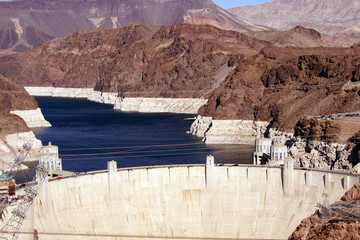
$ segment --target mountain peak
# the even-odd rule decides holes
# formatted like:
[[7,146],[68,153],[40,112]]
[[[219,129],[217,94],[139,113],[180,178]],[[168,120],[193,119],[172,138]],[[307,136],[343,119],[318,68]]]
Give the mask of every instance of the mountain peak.
[[25,51],[33,46],[53,38],[66,36],[75,32],[80,29],[88,30],[100,28],[117,28],[133,22],[156,26],[172,25],[180,23],[203,24],[210,24],[227,30],[248,31],[256,30],[256,28],[239,20],[231,14],[217,6],[210,0],[105,0],[80,0],[76,1],[70,0],[18,0],[9,2],[1,2],[0,7],[0,49],[9,49],[15,51]]
[[248,6],[235,8],[228,10],[242,20],[266,30],[287,30],[299,25],[301,25],[307,28],[312,28],[321,33],[326,40],[333,45],[344,46],[350,46],[359,40],[360,34],[360,28],[356,27],[360,25],[360,17],[359,13],[360,5],[360,1],[356,0],[275,0],[272,2],[255,6]]

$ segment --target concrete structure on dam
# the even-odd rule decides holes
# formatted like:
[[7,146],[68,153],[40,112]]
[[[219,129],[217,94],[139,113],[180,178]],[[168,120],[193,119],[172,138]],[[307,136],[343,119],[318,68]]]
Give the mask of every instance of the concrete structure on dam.
[[299,169],[294,169],[292,162],[286,161],[284,167],[252,166],[215,166],[213,157],[209,156],[206,165],[172,166],[164,166],[143,168],[117,169],[115,161],[109,162],[107,171],[95,172],[58,180],[52,179],[45,181],[41,187],[27,221],[21,231],[33,233],[35,228],[40,239],[145,239],[150,237],[160,239],[192,239],[196,238],[221,239],[225,238],[286,239],[303,219],[312,214],[316,209],[316,204],[324,201],[324,193],[327,193],[329,202],[337,201],[346,191],[359,182],[358,176],[341,173]]

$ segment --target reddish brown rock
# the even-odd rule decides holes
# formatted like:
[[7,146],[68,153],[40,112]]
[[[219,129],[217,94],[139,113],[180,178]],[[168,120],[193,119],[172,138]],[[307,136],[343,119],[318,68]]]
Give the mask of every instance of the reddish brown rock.
[[0,1],[0,49],[10,49],[19,52],[23,52],[40,43],[57,37],[61,37],[69,35],[81,29],[88,30],[102,28],[115,28],[126,25],[130,23],[139,23],[157,26],[167,25],[168,26],[180,23],[203,24],[210,24],[224,29],[242,31],[251,31],[256,29],[256,28],[239,20],[235,17],[217,6],[210,0],[149,0],[145,1],[139,0],[80,0],[76,1],[70,0],[19,0],[15,1]]
[[[179,24],[169,27],[157,27],[138,24],[132,24],[122,28],[87,31],[80,31],[68,37],[53,40],[40,45],[25,54],[14,54],[0,58],[0,73],[22,85],[69,87],[90,87],[102,91],[118,92],[120,96],[165,97],[208,97],[209,103],[199,110],[199,114],[220,119],[244,119],[268,121],[282,131],[292,131],[297,123],[304,115],[313,116],[343,112],[359,111],[360,48],[328,48],[322,47],[312,48],[276,47],[268,42],[251,38],[239,32],[221,30],[212,26]],[[318,36],[315,31],[297,28],[293,30],[306,35]]]
[[0,111],[4,112],[8,112],[12,110],[28,110],[35,109],[38,107],[37,103],[33,97],[29,95],[23,87],[11,81],[0,75]]
[[0,75],[0,135],[5,135],[13,133],[21,132],[25,132],[29,131],[29,129],[24,121],[19,117],[10,113],[11,110],[27,110],[36,109],[38,105],[34,98],[27,93],[23,87],[16,84],[7,79]]
[[314,140],[328,142],[339,142],[339,137],[341,130],[341,128],[339,122],[332,120],[322,120],[314,118],[302,118],[297,124],[295,127],[295,136],[298,136],[306,138],[309,140]]
[[359,90],[358,81],[360,58],[359,51],[353,48],[284,48],[266,47],[258,55],[245,59],[227,79],[209,97],[209,102],[198,112],[202,115],[209,115],[218,119],[247,119],[262,120],[272,122],[274,127],[278,127],[281,131],[291,131],[299,120],[305,115],[310,116],[346,112],[360,111],[359,103]]
[[245,57],[257,54],[265,46],[269,46],[268,42],[252,39],[241,33],[233,31],[226,31],[207,25],[196,25],[182,24],[169,27],[159,27],[134,24],[118,29],[103,29],[86,32],[79,31],[72,35],[64,38],[56,39],[38,46],[25,54],[15,54],[0,58],[0,73],[20,84],[36,86],[75,87],[91,87],[97,90],[118,92],[123,96],[164,97],[200,97],[211,92],[214,85],[224,80],[221,73],[227,73]]
[[346,239],[353,240],[360,239],[360,187],[356,185],[346,193],[341,199],[341,200],[331,205],[333,212],[330,212],[322,210],[321,211],[317,210],[313,215],[308,218],[303,220],[301,223],[289,238],[293,240],[298,239],[333,239],[331,240]]

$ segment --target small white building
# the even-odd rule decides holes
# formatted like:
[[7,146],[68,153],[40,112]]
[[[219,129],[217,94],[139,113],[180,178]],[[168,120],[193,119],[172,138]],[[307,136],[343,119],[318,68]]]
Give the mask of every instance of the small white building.
[[287,157],[288,153],[287,146],[283,145],[272,145],[271,148],[271,161],[281,161],[283,162]]
[[256,165],[263,165],[267,164],[272,165],[280,165],[284,164],[284,160],[287,158],[288,154],[288,150],[286,146],[284,145],[272,145],[272,140],[269,138],[259,138],[255,140],[255,149],[253,153],[253,164]]
[[260,138],[255,140],[255,151],[258,152],[266,153],[270,153],[271,146],[272,144],[272,140],[269,138]]
[[259,138],[255,140],[255,150],[253,153],[253,164],[256,165],[264,164],[269,157],[270,155],[272,140],[269,138]]
[[51,146],[51,142],[49,142],[48,146],[44,146],[42,147],[40,157],[39,164],[45,168],[45,170],[47,170],[49,175],[52,175],[52,172],[55,170],[62,170],[62,162],[61,158],[59,158],[58,150],[58,146],[52,145]]

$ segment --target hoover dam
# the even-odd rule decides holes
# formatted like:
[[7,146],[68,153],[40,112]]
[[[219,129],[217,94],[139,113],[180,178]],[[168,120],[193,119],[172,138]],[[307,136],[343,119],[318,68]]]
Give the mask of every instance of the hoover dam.
[[[337,172],[331,172],[294,168],[292,161],[286,161],[284,167],[277,167],[242,165],[215,165],[213,156],[208,156],[205,165],[188,165],[149,167],[118,169],[115,161],[109,161],[107,170],[59,179],[47,179],[42,185],[28,217],[20,231],[32,233],[36,229],[39,239],[187,239],[286,239],[304,219],[315,212],[317,203],[332,202],[339,200],[342,195],[355,184],[359,184],[359,176]],[[26,240],[26,234],[19,237]]]

